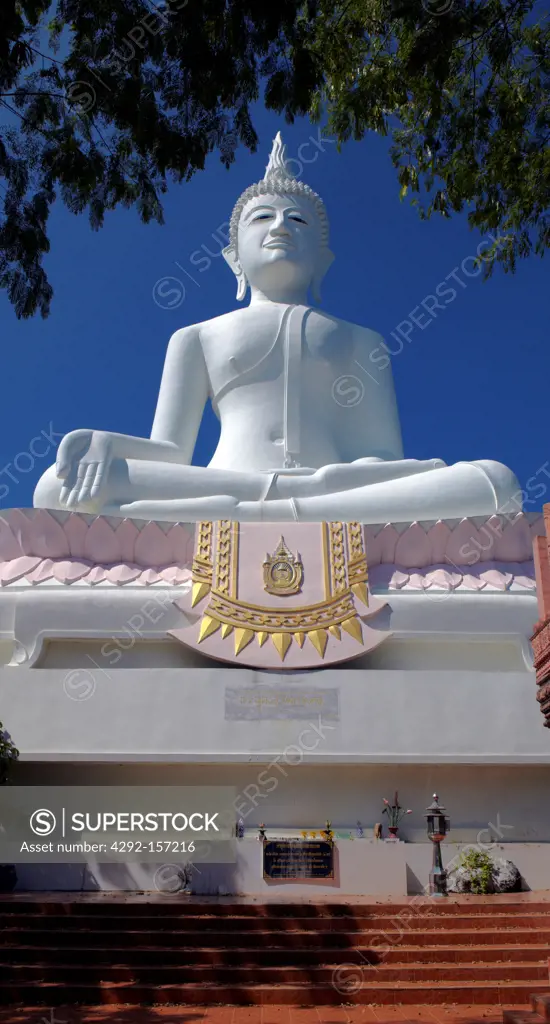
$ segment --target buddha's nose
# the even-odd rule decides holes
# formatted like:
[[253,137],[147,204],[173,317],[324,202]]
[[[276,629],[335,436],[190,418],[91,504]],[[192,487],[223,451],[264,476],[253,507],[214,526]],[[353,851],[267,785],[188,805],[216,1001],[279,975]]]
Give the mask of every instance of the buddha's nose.
[[285,222],[283,218],[279,218],[272,225],[270,233],[275,236],[290,236],[291,232],[288,226]]

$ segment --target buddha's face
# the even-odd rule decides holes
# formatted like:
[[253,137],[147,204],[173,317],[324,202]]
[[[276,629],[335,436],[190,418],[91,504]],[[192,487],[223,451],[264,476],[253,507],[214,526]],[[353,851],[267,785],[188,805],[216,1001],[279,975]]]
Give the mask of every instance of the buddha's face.
[[290,194],[285,196],[269,195],[258,196],[247,203],[242,212],[238,229],[238,259],[250,285],[261,290],[276,288],[307,289],[318,272],[321,247],[321,226],[314,206],[304,197]]

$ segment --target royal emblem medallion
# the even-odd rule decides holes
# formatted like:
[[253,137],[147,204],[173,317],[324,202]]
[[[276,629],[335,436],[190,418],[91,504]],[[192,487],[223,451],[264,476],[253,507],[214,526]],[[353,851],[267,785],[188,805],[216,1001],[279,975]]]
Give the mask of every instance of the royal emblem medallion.
[[282,536],[273,555],[267,555],[263,565],[264,588],[267,593],[287,596],[299,593],[301,589],[303,578],[303,566],[299,554],[293,555],[287,547]]

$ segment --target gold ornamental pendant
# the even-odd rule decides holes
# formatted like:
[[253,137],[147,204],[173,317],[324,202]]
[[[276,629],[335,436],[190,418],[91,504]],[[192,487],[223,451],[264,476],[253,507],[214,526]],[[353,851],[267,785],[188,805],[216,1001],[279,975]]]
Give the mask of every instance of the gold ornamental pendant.
[[[293,554],[282,535],[276,542],[280,525],[268,523],[245,523],[223,520],[212,523],[197,523],[195,549],[192,570],[192,590],[174,602],[189,620],[182,628],[168,631],[169,635],[215,659],[260,668],[294,671],[337,663],[375,648],[391,634],[381,622],[370,624],[388,603],[369,594],[364,531],[360,523],[295,523],[284,528],[292,533]],[[189,610],[199,605],[203,605],[199,623]],[[261,550],[273,551],[261,561]],[[257,544],[262,532],[266,539]]]
[[299,553],[293,555],[286,545],[283,536],[273,554],[267,555],[263,565],[264,588],[267,593],[278,596],[294,595],[300,592],[303,581],[304,570]]

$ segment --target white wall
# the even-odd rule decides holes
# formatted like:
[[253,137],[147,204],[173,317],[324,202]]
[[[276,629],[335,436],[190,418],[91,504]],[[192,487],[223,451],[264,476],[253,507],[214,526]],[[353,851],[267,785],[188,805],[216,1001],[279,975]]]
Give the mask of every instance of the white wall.
[[507,842],[550,842],[550,815],[548,811],[548,794],[550,790],[550,766],[384,765],[303,765],[292,767],[280,762],[280,770],[250,765],[85,764],[18,762],[13,775],[14,784],[75,785],[131,785],[234,786],[237,796],[235,818],[242,817],[246,828],[254,830],[261,822],[274,829],[321,829],[328,818],[336,830],[352,830],[360,819],[367,835],[372,835],[373,824],[387,820],[382,814],[384,796],[391,801],[397,788],[400,803],[414,812],[403,820],[401,834],[407,841],[424,843],[426,839],[424,812],[437,791],[451,818],[451,841],[489,843],[492,839]]
[[[550,764],[550,733],[545,729],[535,697],[534,673],[527,671],[332,669],[285,674],[213,666],[207,669],[143,668],[108,670],[90,661],[87,669],[3,668],[0,672],[0,704],[2,719],[25,759],[196,762],[268,762],[276,755],[290,763],[409,763]],[[235,722],[225,717],[225,687],[273,686],[297,694],[312,687],[339,692],[339,721],[325,721],[320,729],[318,710],[308,720],[274,719]]]
[[[427,892],[432,856],[431,844],[386,843],[382,841],[356,840],[336,840],[333,879],[278,882],[263,879],[262,845],[251,838],[236,842],[236,859],[234,864],[200,864],[200,870],[191,870],[191,889],[195,895],[257,895],[267,898],[324,897],[335,899],[342,896],[362,895],[395,897]],[[140,890],[170,893],[170,886],[178,883],[177,864],[172,862],[164,865],[131,863],[110,864],[89,862],[81,864],[17,865],[18,890],[59,891],[131,891]],[[523,888],[533,890],[548,890],[550,873],[550,844],[515,844],[494,845],[490,851],[492,858],[512,860],[521,871]],[[464,846],[450,843],[443,846],[443,859],[446,867],[451,867]]]
[[[411,636],[389,639],[373,651],[361,657],[345,663],[339,670],[352,671],[378,669],[382,670],[413,669],[433,671],[454,669],[484,672],[525,671],[524,651],[517,637],[502,638],[470,637],[461,641],[447,635],[439,637],[433,635],[428,638]],[[111,674],[122,669],[139,668],[212,668],[212,660],[174,640],[124,641],[125,649],[118,648],[116,642],[100,640],[64,640],[46,640],[38,664],[39,668],[91,668]],[[10,647],[5,643],[5,664],[9,659]],[[239,667],[226,664],[225,669],[240,672]],[[3,648],[0,643],[0,659]]]

